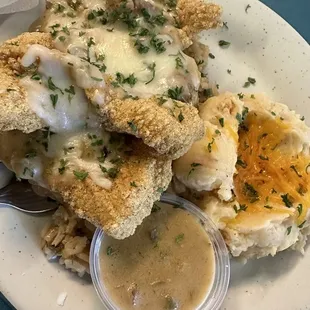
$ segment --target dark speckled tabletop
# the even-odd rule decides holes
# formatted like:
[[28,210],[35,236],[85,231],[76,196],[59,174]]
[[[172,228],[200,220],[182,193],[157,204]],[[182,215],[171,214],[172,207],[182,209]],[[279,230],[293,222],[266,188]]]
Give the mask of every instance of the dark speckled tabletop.
[[265,4],[281,16],[299,32],[309,44],[310,42],[310,0],[260,0]]

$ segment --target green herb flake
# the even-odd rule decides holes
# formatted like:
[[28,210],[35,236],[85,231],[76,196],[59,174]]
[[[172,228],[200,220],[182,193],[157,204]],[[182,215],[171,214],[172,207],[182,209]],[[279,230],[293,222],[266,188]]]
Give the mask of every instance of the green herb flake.
[[287,235],[290,235],[292,227],[293,226],[289,226],[287,229]]
[[216,139],[212,138],[212,141],[208,143],[207,148],[209,153],[213,152],[212,151],[212,146],[215,140]]
[[257,156],[262,160],[268,161],[269,160],[268,156],[261,155]]
[[36,71],[31,77],[32,80],[40,80],[41,78],[41,77]]
[[264,205],[264,208],[268,209],[272,209],[272,206],[268,205]]
[[69,88],[65,88],[65,92],[66,92],[70,94],[75,95],[75,89],[73,85],[72,84]]
[[157,192],[162,193],[164,192],[164,189],[162,187],[158,187],[157,190]]
[[227,30],[229,30],[228,23],[227,22],[223,22],[223,27]]
[[91,76],[92,79],[99,82],[99,81],[103,81],[103,79],[101,78],[99,78]]
[[108,246],[106,252],[107,256],[111,256],[113,253],[113,248],[110,246]]
[[154,61],[152,64],[148,65],[148,66],[147,68],[151,71],[152,75],[151,79],[149,80],[145,83],[146,85],[153,81],[155,76],[155,70],[156,64]]
[[85,35],[86,33],[87,32],[80,31],[79,33],[79,37],[81,37]]
[[70,32],[67,26],[64,26],[62,29],[62,30],[65,34],[70,35]]
[[184,119],[184,117],[181,111],[180,112],[178,116],[179,123],[180,121],[181,123]]
[[229,69],[227,69],[227,73],[230,74],[231,74],[232,71]]
[[176,69],[183,68],[184,68],[184,65],[181,58],[180,57],[176,57],[175,61],[176,63]]
[[175,242],[179,244],[180,243],[183,241],[185,236],[184,233],[182,233],[178,235],[175,237]]
[[50,94],[50,98],[52,103],[53,108],[55,109],[56,105],[58,101],[58,94]]
[[256,99],[255,98],[254,94],[251,94],[250,98],[252,99]]
[[303,209],[303,205],[301,204],[300,203],[297,207],[297,210],[299,214],[299,217],[302,213]]
[[183,86],[180,87],[176,86],[177,87],[168,89],[168,97],[176,100],[180,100],[181,98],[181,97],[183,90]]
[[136,183],[135,182],[135,181],[131,182],[130,181],[130,186],[134,187],[138,187]]
[[82,180],[80,181],[84,181],[87,178],[89,173],[85,171],[80,171],[74,170],[73,173],[77,179]]
[[228,48],[229,47],[231,43],[227,41],[223,40],[220,40],[218,43],[220,47],[224,48]]
[[241,156],[238,156],[236,164],[242,167],[242,168],[246,168],[247,166],[246,162],[244,162],[241,158]]
[[210,52],[208,56],[210,57],[208,58],[215,59],[215,56],[211,53]]
[[245,8],[245,12],[248,13],[248,9],[252,8],[251,7],[248,3],[247,6]]
[[283,194],[285,195],[281,195],[282,200],[286,207],[290,208],[293,207],[293,203],[290,198],[288,194]]
[[244,98],[244,94],[243,93],[239,93],[237,94],[239,98],[239,99],[243,99]]
[[61,159],[60,162],[60,167],[58,168],[59,174],[62,174],[60,175],[64,174],[66,167],[68,163],[68,160]]
[[137,127],[134,122],[133,120],[128,122],[127,123],[132,131],[135,132],[137,132]]
[[142,44],[140,40],[136,40],[134,45],[137,49],[140,54],[146,54],[149,50],[150,48],[147,46],[143,44]]
[[66,39],[66,37],[64,36],[59,36],[58,39],[62,42],[64,42]]
[[221,118],[220,117],[219,122],[222,128],[223,126],[224,128],[224,118]]
[[298,224],[298,228],[301,228],[299,229],[303,228],[303,227],[306,222],[306,220],[304,220],[299,226]]
[[157,212],[161,210],[161,207],[155,203],[154,203],[152,208],[151,213]]
[[156,37],[157,36],[153,36],[150,41],[150,46],[153,47],[158,54],[163,53],[165,50],[166,52],[166,47],[164,46],[166,42],[161,39]]
[[246,182],[245,183],[243,189],[243,194],[249,198],[251,203],[253,203],[258,200],[259,200],[259,195],[256,189],[250,184]]

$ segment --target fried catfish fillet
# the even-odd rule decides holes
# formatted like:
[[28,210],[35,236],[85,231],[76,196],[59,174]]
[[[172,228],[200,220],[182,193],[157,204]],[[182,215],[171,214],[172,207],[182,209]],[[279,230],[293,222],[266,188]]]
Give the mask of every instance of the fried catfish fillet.
[[221,21],[222,9],[219,5],[211,3],[207,3],[202,0],[194,0],[190,1],[186,0],[179,0],[176,7],[178,19],[182,29],[190,36],[194,35],[203,30],[207,30],[212,28],[216,28],[217,26],[221,25]]
[[20,77],[24,74],[24,69],[21,65],[19,60],[31,45],[38,44],[51,48],[53,47],[53,42],[49,34],[41,33],[25,33],[15,38],[7,41],[0,46],[0,126],[0,130],[10,130],[17,129],[27,133],[40,129],[45,126],[43,122],[31,109],[28,102],[27,90],[20,84]]
[[176,101],[169,99],[160,106],[158,98],[151,98],[149,99],[141,99],[135,100],[131,99],[119,100],[113,100],[103,107],[101,110],[104,125],[108,130],[130,134],[142,139],[144,143],[153,148],[160,154],[175,159],[187,152],[193,142],[201,138],[204,133],[204,125],[202,120],[199,116],[198,111],[195,107]]
[[[37,131],[27,135],[17,130],[0,133],[0,158],[8,167],[16,173],[17,177],[28,179],[50,190],[55,194],[80,217],[86,219],[95,225],[103,228],[105,232],[115,238],[122,239],[132,235],[136,228],[151,211],[154,202],[159,199],[161,192],[167,188],[172,177],[171,166],[171,161],[152,156],[149,148],[134,138],[120,147],[123,151],[116,151],[115,143],[107,133],[102,134],[97,130],[90,130],[86,132],[70,134],[65,137],[54,133],[49,137],[48,151],[46,147],[47,132]],[[98,158],[103,156],[103,151],[106,159]],[[102,146],[102,142],[108,146]]]

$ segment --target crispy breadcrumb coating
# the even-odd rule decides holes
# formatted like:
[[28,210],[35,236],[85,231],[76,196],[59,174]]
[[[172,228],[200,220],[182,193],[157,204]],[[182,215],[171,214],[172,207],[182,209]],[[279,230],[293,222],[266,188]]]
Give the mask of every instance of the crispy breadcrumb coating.
[[107,130],[131,134],[142,139],[144,143],[153,148],[160,154],[168,156],[170,158],[175,159],[187,152],[193,142],[201,138],[204,133],[204,127],[203,122],[198,114],[198,110],[194,107],[180,102],[169,100],[175,106],[169,107],[161,106],[158,99],[154,97],[147,99],[141,99],[135,100],[131,99],[121,100],[117,99],[112,101],[99,109],[104,125]]
[[202,0],[179,0],[177,4],[177,12],[180,24],[182,29],[190,36],[196,34],[202,30],[206,30],[214,28],[222,24],[220,20],[222,12],[222,8],[218,5],[211,3],[206,3]]
[[19,83],[20,77],[18,77],[24,73],[24,70],[19,61],[31,44],[40,44],[50,48],[54,46],[50,35],[43,33],[25,33],[15,38],[7,41],[0,46],[0,126],[0,130],[4,131],[17,129],[27,133],[37,130],[45,126],[41,120],[30,108],[28,103],[27,92]]
[[[172,178],[171,161],[163,158],[153,157],[150,149],[138,140],[134,138],[135,139],[127,144],[132,146],[133,152],[124,156],[124,162],[121,166],[119,172],[113,181],[111,189],[106,189],[95,184],[91,178],[87,178],[83,181],[74,177],[72,173],[64,174],[58,173],[59,159],[55,158],[49,159],[40,154],[42,165],[43,177],[42,179],[46,187],[55,193],[60,195],[62,201],[68,205],[79,217],[84,218],[88,220],[95,225],[103,228],[106,233],[117,239],[123,239],[133,234],[136,228],[151,211],[154,202],[158,200],[162,191],[167,188]],[[18,130],[0,133],[0,158],[12,171],[24,157],[25,150],[24,146],[29,137],[36,139],[37,132],[25,134]]]

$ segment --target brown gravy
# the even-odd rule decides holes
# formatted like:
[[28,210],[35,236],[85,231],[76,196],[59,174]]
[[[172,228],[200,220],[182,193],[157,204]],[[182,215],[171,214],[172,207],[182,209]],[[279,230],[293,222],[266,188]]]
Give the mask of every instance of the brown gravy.
[[203,302],[209,290],[214,278],[215,260],[213,248],[209,238],[198,220],[187,211],[164,204],[155,204],[157,211],[152,213],[138,228],[134,235],[124,240],[116,240],[107,236],[103,239],[101,258],[101,274],[108,294],[115,305],[120,309],[141,309],[156,310],[165,309],[172,310],[176,309],[189,310],[194,310]]

